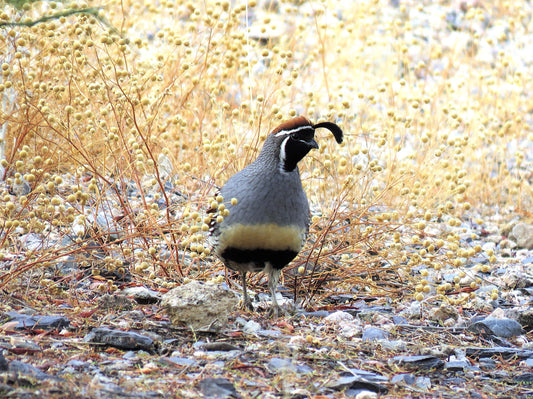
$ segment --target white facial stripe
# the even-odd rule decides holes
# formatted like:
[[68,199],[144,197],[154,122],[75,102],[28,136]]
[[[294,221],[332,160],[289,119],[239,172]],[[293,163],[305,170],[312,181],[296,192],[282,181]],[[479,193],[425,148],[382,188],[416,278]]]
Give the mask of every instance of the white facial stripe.
[[306,125],[305,126],[301,126],[290,130],[282,130],[274,135],[276,136],[276,137],[293,134],[302,130],[309,129],[314,130],[312,126]]
[[282,173],[286,173],[284,169],[285,165],[286,151],[285,149],[286,145],[287,142],[290,137],[288,135],[282,142],[280,146],[280,152],[279,156],[280,160],[280,170]]

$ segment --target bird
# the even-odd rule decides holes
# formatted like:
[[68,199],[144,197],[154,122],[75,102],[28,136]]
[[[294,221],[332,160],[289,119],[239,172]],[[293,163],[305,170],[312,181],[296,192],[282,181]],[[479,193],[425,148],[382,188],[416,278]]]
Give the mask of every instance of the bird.
[[337,124],[331,122],[311,123],[305,116],[297,116],[283,123],[274,129],[266,138],[258,157],[250,164],[229,178],[216,194],[219,203],[215,201],[210,208],[219,215],[213,219],[210,228],[210,240],[215,254],[227,268],[240,273],[243,293],[243,307],[254,310],[246,288],[246,273],[264,271],[268,276],[268,285],[272,298],[272,305],[269,311],[271,315],[277,317],[280,309],[276,299],[276,290],[282,269],[296,257],[306,242],[311,218],[308,200],[301,181],[298,164],[311,150],[320,148],[314,137],[316,129],[321,128],[329,129],[338,144],[343,142],[343,132]]

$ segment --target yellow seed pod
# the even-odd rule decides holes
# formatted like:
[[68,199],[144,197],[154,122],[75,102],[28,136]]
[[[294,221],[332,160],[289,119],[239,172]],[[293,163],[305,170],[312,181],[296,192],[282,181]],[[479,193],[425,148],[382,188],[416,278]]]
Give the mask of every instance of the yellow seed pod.
[[218,208],[218,203],[217,201],[213,201],[212,203],[211,201],[210,208],[213,210]]
[[225,217],[229,216],[230,212],[228,209],[224,209],[224,211],[220,214],[224,217]]
[[415,296],[415,300],[419,302],[420,302],[424,299],[424,295],[423,294],[419,292],[419,294],[418,292]]
[[303,266],[299,266],[298,271],[299,274],[304,274],[305,270],[305,267]]
[[216,219],[217,224],[218,223],[222,223],[224,219],[225,218],[221,215],[218,215]]
[[219,195],[217,195],[216,200],[218,203],[222,203],[224,200],[223,196]]
[[224,204],[222,203],[218,205],[218,210],[219,212],[223,212],[226,208]]
[[238,202],[237,198],[232,198],[231,201],[231,205],[233,205],[233,206],[237,205]]
[[209,231],[209,225],[204,223],[203,222],[201,229],[201,230],[205,232]]

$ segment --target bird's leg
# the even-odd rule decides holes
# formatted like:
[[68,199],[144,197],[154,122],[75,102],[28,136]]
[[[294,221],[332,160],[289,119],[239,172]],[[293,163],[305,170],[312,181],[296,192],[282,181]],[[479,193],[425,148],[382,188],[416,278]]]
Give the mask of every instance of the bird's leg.
[[276,297],[276,290],[279,280],[281,272],[281,269],[277,269],[269,265],[268,276],[268,284],[272,299],[272,305],[269,313],[272,317],[277,318],[279,314],[280,310]]
[[246,271],[243,271],[239,274],[241,274],[241,279],[243,290],[243,303],[242,305],[244,309],[247,309],[253,311],[253,307],[250,298],[248,297],[246,283]]

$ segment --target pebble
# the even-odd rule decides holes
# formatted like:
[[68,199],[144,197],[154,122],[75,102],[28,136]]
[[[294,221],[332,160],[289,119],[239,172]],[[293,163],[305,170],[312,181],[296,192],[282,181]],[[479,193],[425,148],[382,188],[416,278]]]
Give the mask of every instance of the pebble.
[[362,339],[364,341],[372,341],[385,340],[389,337],[389,333],[379,328],[373,327],[368,327],[363,330]]
[[167,358],[163,358],[166,362],[170,362],[175,365],[191,367],[196,366],[199,364],[197,360],[189,358],[183,357],[172,356]]
[[327,316],[324,320],[329,323],[333,324],[337,324],[341,322],[348,322],[353,321],[354,317],[350,314],[346,312],[342,311],[337,311]]
[[525,334],[523,328],[516,320],[510,319],[506,319],[487,318],[480,321],[473,323],[467,330],[480,334],[485,335],[494,335],[498,337],[509,338],[519,335]]
[[509,239],[515,241],[517,246],[521,248],[525,248],[530,250],[533,249],[533,226],[522,222],[518,222],[513,228],[509,235]]
[[505,347],[494,347],[490,348],[474,347],[465,347],[466,356],[476,359],[480,358],[501,357],[507,359],[514,357],[520,359],[524,359],[533,358],[533,349],[525,349]]
[[132,310],[135,304],[135,302],[130,298],[124,295],[117,295],[103,294],[98,300],[98,305],[101,309],[116,310]]
[[422,355],[406,356],[400,355],[392,358],[391,362],[397,365],[412,369],[426,370],[442,368],[444,365],[444,361],[436,357],[428,355]]
[[289,359],[278,358],[274,357],[275,358],[271,358],[267,364],[267,368],[272,372],[277,374],[278,373],[284,373],[289,372],[296,373],[298,370],[297,365],[295,364]]
[[254,334],[261,330],[261,325],[257,322],[253,320],[249,320],[243,327],[243,333],[250,334]]
[[462,371],[467,368],[470,367],[470,363],[468,361],[464,360],[456,360],[454,361],[449,361],[444,364],[444,369],[450,371]]
[[155,343],[153,339],[145,335],[129,331],[114,330],[107,328],[99,327],[92,330],[84,337],[84,341],[87,342],[97,344],[103,344],[115,347],[121,349],[141,349],[149,351],[153,350]]
[[11,311],[6,313],[10,320],[16,321],[15,329],[19,330],[28,329],[40,329],[44,330],[61,329],[70,326],[70,320],[66,317],[62,316],[32,315],[27,315]]
[[139,304],[153,304],[161,302],[161,294],[158,292],[147,288],[142,286],[136,286],[134,287],[128,287],[122,290],[121,294],[125,296],[130,296]]
[[228,379],[218,377],[220,378],[206,378],[201,380],[196,386],[205,398],[221,399],[230,398],[239,398],[240,396],[232,382]]
[[354,375],[341,376],[341,377],[327,384],[328,388],[340,391],[347,389],[353,389],[364,390],[379,393],[388,393],[388,388],[384,384],[387,380],[387,378],[380,375],[360,370],[365,373],[358,373]]

